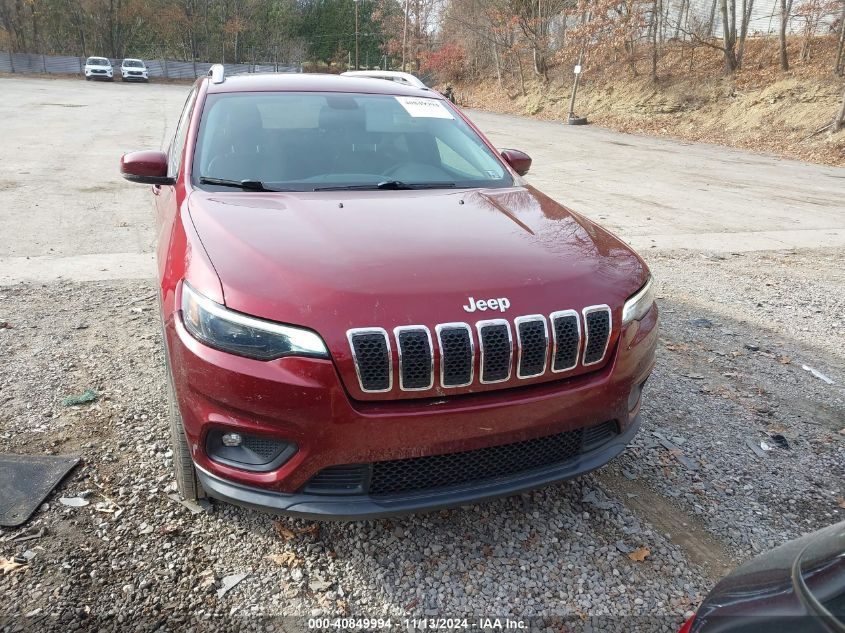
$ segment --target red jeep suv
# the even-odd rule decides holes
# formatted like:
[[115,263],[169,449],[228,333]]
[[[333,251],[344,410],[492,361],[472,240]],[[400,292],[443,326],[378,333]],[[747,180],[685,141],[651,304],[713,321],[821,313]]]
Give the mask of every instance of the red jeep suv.
[[158,276],[168,372],[171,426],[177,484],[186,499],[207,495],[240,504],[313,517],[364,518],[452,506],[513,493],[570,478],[599,467],[620,453],[638,430],[641,389],[653,368],[658,316],[649,272],[643,261],[615,236],[535,190],[522,179],[532,160],[517,150],[498,151],[459,110],[436,92],[376,79],[312,75],[254,75],[225,77],[219,65],[192,86],[168,152],[145,151],[123,155],[120,171],[131,181],[151,184],[157,210]]

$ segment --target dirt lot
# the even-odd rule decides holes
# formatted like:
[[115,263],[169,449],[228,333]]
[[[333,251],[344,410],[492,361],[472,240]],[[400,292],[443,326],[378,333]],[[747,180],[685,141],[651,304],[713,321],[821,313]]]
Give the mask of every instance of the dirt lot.
[[[4,227],[0,256],[0,381],[0,452],[79,454],[84,460],[22,530],[0,529],[0,559],[31,551],[29,565],[0,575],[0,629],[6,626],[47,630],[173,630],[298,629],[314,614],[392,617],[398,626],[404,617],[509,615],[528,619],[539,629],[572,630],[585,621],[603,630],[673,630],[728,568],[783,541],[845,518],[845,260],[841,186],[845,171],[735,152],[706,194],[687,186],[693,161],[706,173],[723,154],[711,146],[689,146],[596,130],[576,135],[553,124],[473,113],[475,120],[503,147],[515,141],[538,160],[533,181],[637,243],[659,281],[662,334],[657,368],[647,389],[643,430],[623,457],[591,476],[513,498],[422,516],[346,524],[297,522],[218,504],[194,512],[174,500],[165,406],[163,362],[149,261],[153,216],[143,188],[121,183],[115,160],[124,149],[159,145],[178,114],[185,87],[94,85],[79,81],[0,80],[0,115],[10,128],[0,146],[0,221]],[[63,407],[61,399],[91,387],[100,394],[93,404]],[[58,497],[86,497],[86,507],[66,507]],[[628,196],[628,206],[614,198],[601,205],[609,188]],[[645,161],[664,165],[644,181]],[[712,213],[697,213],[692,201],[707,200]],[[801,367],[811,366],[835,382],[829,385]],[[781,183],[777,200],[760,182]],[[241,574],[244,580],[226,593],[228,578]],[[628,170],[608,166],[635,156]],[[778,447],[773,435],[783,435],[789,448]],[[774,447],[758,456],[761,441]],[[46,529],[38,539],[17,540]]]

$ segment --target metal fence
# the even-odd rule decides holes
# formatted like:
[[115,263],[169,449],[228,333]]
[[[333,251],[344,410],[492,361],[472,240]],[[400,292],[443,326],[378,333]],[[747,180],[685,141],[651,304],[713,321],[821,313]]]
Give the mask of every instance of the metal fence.
[[[51,56],[27,53],[13,53],[0,51],[0,72],[17,73],[82,74],[87,57]],[[190,79],[206,75],[213,64],[205,62],[189,62],[161,59],[163,60],[145,60],[149,78]],[[224,64],[227,75],[248,73],[269,72],[298,73],[302,71],[302,66],[296,66],[264,63],[262,64]],[[121,59],[110,59],[116,71],[122,61]]]

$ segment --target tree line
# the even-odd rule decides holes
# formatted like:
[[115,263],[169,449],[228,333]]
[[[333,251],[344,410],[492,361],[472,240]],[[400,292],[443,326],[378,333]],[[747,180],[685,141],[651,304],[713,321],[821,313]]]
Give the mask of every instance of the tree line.
[[811,61],[813,44],[819,36],[836,40],[836,58],[832,70],[841,75],[845,70],[845,0],[449,0],[444,8],[442,39],[451,55],[435,57],[433,64],[472,74],[481,72],[494,73],[500,83],[506,67],[522,84],[527,73],[546,80],[550,63],[564,59],[573,64],[585,56],[598,63],[625,63],[635,77],[644,70],[657,79],[658,61],[667,49],[684,51],[691,57],[696,48],[704,47],[719,51],[723,59],[725,73],[732,74],[742,67],[749,38],[778,37],[778,63],[783,70],[790,69],[790,43],[800,39],[799,61]]
[[[775,36],[779,39],[778,64],[787,71],[797,55],[790,58],[788,38],[803,40],[796,59],[810,61],[814,39],[820,35],[838,40],[833,72],[845,73],[845,0],[0,0],[0,49],[49,54],[124,56],[241,63],[316,63],[337,71],[351,66],[404,68],[419,72],[434,72],[443,80],[494,75],[501,85],[507,72],[516,77],[523,91],[527,76],[548,80],[549,66],[565,61],[572,64],[586,57],[591,64],[623,62],[634,76],[646,71],[657,79],[658,61],[667,49],[678,48],[692,57],[697,47],[719,50],[729,75],[743,66],[748,38]],[[753,18],[761,9],[770,19],[762,25]]]
[[313,61],[329,64],[349,64],[358,44],[360,64],[374,66],[399,63],[396,59],[383,57],[397,54],[396,46],[384,27],[394,28],[403,22],[403,4],[396,0],[219,0],[0,0],[0,49],[16,52],[91,56],[158,58],[235,63],[283,62],[294,63]]

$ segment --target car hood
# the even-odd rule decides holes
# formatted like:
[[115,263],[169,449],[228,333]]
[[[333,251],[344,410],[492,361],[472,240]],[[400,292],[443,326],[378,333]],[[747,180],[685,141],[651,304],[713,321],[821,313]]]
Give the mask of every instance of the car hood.
[[[346,332],[349,328],[382,327],[390,331],[399,325],[426,325],[433,331],[435,324],[540,314],[604,303],[612,307],[614,323],[620,322],[622,303],[643,284],[648,273],[641,259],[613,235],[532,188],[469,190],[275,193],[194,191],[189,200],[190,215],[220,280],[227,307],[268,319],[311,327],[323,336],[333,353],[347,349]],[[511,307],[506,311],[465,312],[469,299],[507,298]]]
[[[831,630],[824,626],[819,611],[802,596],[802,591],[806,591],[829,607],[841,593],[845,573],[845,555],[842,550],[845,543],[845,522],[841,522],[786,543],[743,564],[719,582],[701,604],[692,629],[693,633],[761,633],[779,630],[800,631],[804,633],[826,633]],[[806,585],[802,588],[793,572],[799,569]],[[800,567],[795,566],[800,558]]]

